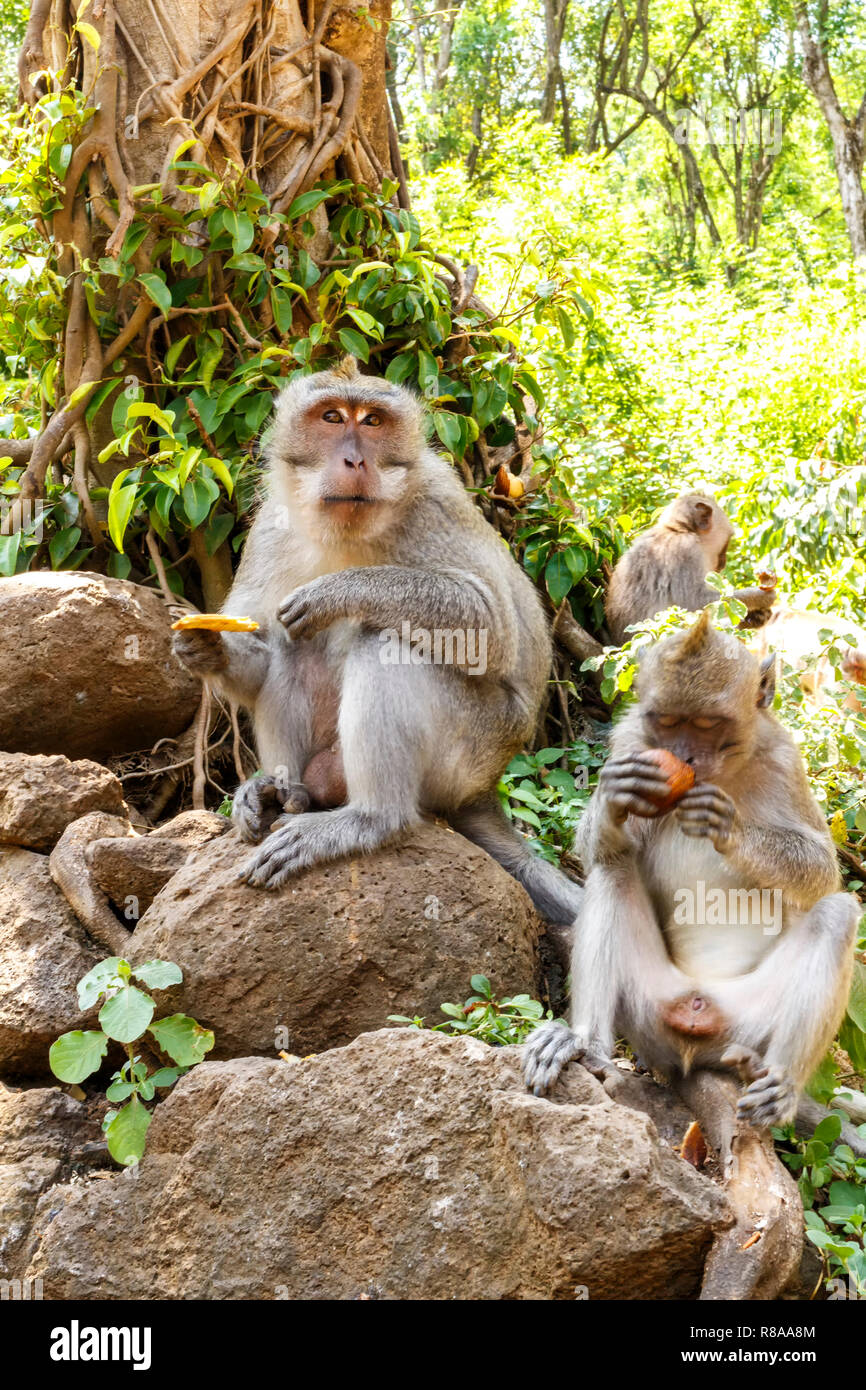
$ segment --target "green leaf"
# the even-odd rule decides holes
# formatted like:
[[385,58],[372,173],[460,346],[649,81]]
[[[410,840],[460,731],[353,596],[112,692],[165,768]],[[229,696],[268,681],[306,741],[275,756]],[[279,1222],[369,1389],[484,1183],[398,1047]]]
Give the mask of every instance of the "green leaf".
[[365,337],[354,329],[340,329],[338,333],[339,341],[346,352],[366,362],[369,360],[369,345]]
[[117,550],[122,552],[124,535],[136,506],[138,491],[138,484],[134,483],[124,486],[122,481],[128,474],[130,470],[123,470],[112,482],[108,500],[108,518],[109,534]]
[[107,572],[110,577],[121,579],[126,579],[130,574],[132,567],[132,563],[129,557],[121,553],[113,552],[109,554],[107,565]]
[[60,568],[65,560],[77,545],[82,533],[79,526],[71,526],[59,531],[54,535],[49,543],[49,553],[52,569],[56,570]]
[[99,379],[81,382],[71,394],[67,403],[67,408],[71,408],[90,395],[94,388],[99,385]]
[[173,1085],[182,1073],[182,1069],[165,1067],[157,1070],[150,1078],[150,1082],[155,1087],[167,1087]]
[[184,511],[191,528],[194,529],[201,525],[209,514],[213,499],[204,479],[196,478],[187,482],[182,491],[182,498]]
[[132,966],[132,975],[148,987],[152,989],[162,989],[182,982],[183,976],[181,969],[174,962],[152,959],[141,964]]
[[222,223],[224,229],[230,236],[235,257],[248,250],[254,240],[254,224],[248,214],[230,209],[224,209]]
[[187,334],[178,340],[172,343],[166,354],[165,363],[166,370],[169,376],[173,375],[176,366],[179,358],[186,344],[189,340],[191,335]]
[[149,1030],[160,1048],[164,1051],[180,1066],[191,1066],[201,1061],[205,1054],[214,1047],[215,1039],[213,1032],[202,1027],[193,1019],[179,1012],[152,1024]]
[[85,22],[79,21],[72,27],[82,35],[95,51],[98,51],[101,42],[99,34],[95,27]]
[[174,419],[168,412],[164,411],[154,404],[142,401],[137,401],[130,404],[127,411],[126,420],[127,424],[134,419],[141,418],[148,418],[155,422],[169,435],[173,437]]
[[145,291],[151,299],[160,309],[164,316],[167,316],[172,306],[171,293],[162,275],[155,272],[146,272],[138,277],[141,284]]
[[364,333],[380,341],[382,337],[382,327],[373,316],[367,312],[353,307],[347,307],[346,312]]
[[123,958],[110,957],[101,961],[95,966],[78,982],[77,989],[79,1008],[85,1012],[90,1009],[97,1000],[119,977],[119,968],[128,964]]
[[10,535],[0,536],[0,576],[9,577],[15,574],[22,537],[21,531],[17,531]]
[[850,1207],[855,1207],[866,1202],[866,1187],[850,1182],[838,1181],[832,1183],[829,1188],[829,1200],[834,1205],[844,1205]]
[[866,1033],[866,965],[856,958],[854,964],[854,972],[847,1009],[848,1016],[862,1032]]
[[221,545],[227,540],[235,525],[235,517],[229,513],[211,513],[205,532],[205,539],[208,555],[214,555]]
[[59,1037],[49,1049],[49,1064],[52,1072],[60,1081],[76,1085],[98,1070],[107,1052],[108,1040],[103,1032],[74,1030]]
[[562,552],[558,552],[549,559],[545,571],[545,583],[552,602],[558,606],[567,596],[573,585],[571,570],[565,556]]
[[104,1128],[110,1154],[118,1162],[125,1166],[139,1162],[144,1153],[147,1131],[152,1119],[151,1113],[142,1105],[137,1096],[133,1096],[127,1105],[117,1112]]
[[226,263],[226,269],[238,270],[244,273],[256,273],[266,269],[266,263],[263,258],[254,253],[246,252],[232,257]]
[[841,1119],[836,1115],[829,1115],[819,1123],[814,1132],[814,1139],[826,1144],[832,1144],[841,1135]]
[[329,197],[332,196],[332,192],[326,189],[315,189],[305,192],[294,199],[286,215],[289,222],[293,221],[311,212]]
[[152,1019],[155,1007],[154,1001],[146,994],[133,986],[126,986],[104,1004],[98,1015],[100,1026],[109,1037],[121,1043],[129,1043],[140,1037]]

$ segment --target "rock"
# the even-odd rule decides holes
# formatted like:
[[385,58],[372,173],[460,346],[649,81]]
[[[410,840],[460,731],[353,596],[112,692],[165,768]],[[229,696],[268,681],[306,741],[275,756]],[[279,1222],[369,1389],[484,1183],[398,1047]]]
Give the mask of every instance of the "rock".
[[148,1300],[156,1287],[164,1299],[681,1299],[695,1296],[713,1228],[730,1219],[720,1190],[661,1143],[649,1117],[616,1104],[580,1066],[570,1067],[562,1104],[534,1098],[523,1090],[516,1049],[493,1049],[476,1040],[394,1028],[363,1036],[350,1045],[302,1062],[248,1061],[235,1071],[206,1062],[182,1079],[158,1111],[133,1188],[120,1176],[83,1186],[54,1188],[43,1200],[55,1215],[45,1222],[27,1276],[42,1278],[47,1299]]
[[50,855],[49,864],[52,879],[62,891],[67,901],[92,940],[103,948],[107,955],[126,956],[131,926],[125,928],[117,919],[104,892],[95,881],[87,856],[93,842],[106,843],[105,837],[116,837],[111,841],[135,839],[135,834],[128,820],[98,812],[80,818],[68,827]]
[[147,910],[157,894],[195,851],[230,829],[230,823],[226,817],[205,811],[192,811],[179,815],[147,835],[130,838],[93,839],[86,852],[95,882],[103,893],[133,922]]
[[105,768],[90,760],[71,761],[63,755],[34,755],[0,752],[0,842],[38,850],[50,850],[72,822],[90,812],[99,811],[122,816],[126,815],[122,786],[116,777]]
[[16,1091],[0,1087],[0,1279],[19,1278],[26,1259],[26,1244],[39,1198],[59,1176],[63,1165],[84,1142],[96,1143],[100,1138],[99,1124],[83,1105],[57,1088]]
[[201,686],[171,655],[170,616],[159,593],[136,584],[85,572],[33,571],[0,580],[0,668],[3,697],[0,707],[0,748],[31,753],[62,753],[71,758],[103,758],[152,746],[159,738],[176,736],[192,722],[200,700]]
[[133,959],[164,958],[179,964],[185,982],[165,995],[168,1011],[183,1010],[216,1032],[215,1058],[273,1053],[282,1048],[299,1055],[346,1043],[360,1033],[383,1026],[389,1014],[421,1015],[442,1022],[440,1003],[466,999],[472,973],[485,973],[500,993],[536,992],[538,920],[524,890],[484,852],[453,832],[430,824],[415,829],[396,845],[365,857],[314,867],[275,894],[237,882],[237,871],[252,851],[232,833],[196,852],[161,891],[133,933]]
[[47,858],[23,849],[5,848],[0,851],[0,1069],[4,1074],[49,1075],[48,1047],[62,1032],[86,1026],[91,1015],[83,1016],[77,1007],[76,983],[104,954],[89,939],[61,892],[51,880]]

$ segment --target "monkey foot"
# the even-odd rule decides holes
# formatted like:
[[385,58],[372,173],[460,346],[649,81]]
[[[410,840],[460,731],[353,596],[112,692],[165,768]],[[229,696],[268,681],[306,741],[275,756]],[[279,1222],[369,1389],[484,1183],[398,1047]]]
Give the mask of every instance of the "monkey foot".
[[603,1058],[588,1049],[587,1045],[567,1027],[560,1023],[548,1022],[533,1032],[524,1047],[524,1079],[528,1089],[540,1097],[555,1084],[565,1066],[572,1060],[579,1059],[586,1068],[597,1075],[604,1075],[611,1064]]
[[760,1070],[738,1101],[737,1118],[757,1126],[780,1126],[789,1123],[796,1113],[797,1091],[791,1078],[781,1067],[767,1066]]

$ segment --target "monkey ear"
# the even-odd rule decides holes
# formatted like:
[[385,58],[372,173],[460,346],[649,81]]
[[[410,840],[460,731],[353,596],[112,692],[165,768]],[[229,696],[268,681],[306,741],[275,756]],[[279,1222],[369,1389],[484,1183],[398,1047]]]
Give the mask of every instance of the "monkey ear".
[[771,707],[775,696],[777,659],[775,652],[771,652],[761,661],[759,693],[757,703],[757,708],[767,708]]
[[698,501],[694,503],[692,511],[692,518],[695,531],[700,533],[710,530],[712,524],[713,508],[707,503],[702,501]]

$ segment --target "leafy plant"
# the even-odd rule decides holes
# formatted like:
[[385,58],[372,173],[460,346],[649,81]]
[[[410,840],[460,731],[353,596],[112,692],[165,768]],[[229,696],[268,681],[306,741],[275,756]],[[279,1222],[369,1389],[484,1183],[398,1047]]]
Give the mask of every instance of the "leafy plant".
[[[77,983],[79,1008],[87,1012],[101,997],[104,1001],[98,1015],[100,1029],[65,1033],[53,1043],[48,1054],[51,1070],[63,1083],[78,1084],[100,1069],[112,1040],[126,1047],[127,1061],[114,1073],[105,1095],[109,1101],[127,1101],[119,1110],[110,1110],[103,1121],[109,1152],[116,1161],[126,1166],[139,1162],[145,1150],[146,1136],[153,1115],[143,1103],[153,1100],[156,1090],[169,1088],[214,1047],[214,1034],[181,1012],[153,1022],[156,1006],[152,996],[132,983],[133,977],[151,989],[163,989],[182,982],[182,971],[173,963],[154,959],[133,967],[123,958],[111,957],[100,962]],[[134,1051],[134,1044],[148,1032],[157,1048],[168,1055],[175,1065],[159,1067],[152,1072]]]
[[[836,1114],[832,1114],[821,1122],[809,1140],[801,1141],[792,1138],[787,1131],[773,1130],[776,1139],[796,1145],[796,1152],[781,1152],[782,1159],[797,1177],[805,1211],[806,1236],[821,1253],[827,1284],[839,1286],[836,1281],[846,1282],[855,1297],[866,1297],[866,1159],[858,1158],[847,1144],[836,1144],[841,1132],[841,1118]],[[861,1125],[857,1132],[866,1139],[866,1125]]]
[[[469,984],[474,992],[463,1004],[443,1003],[439,1008],[448,1016],[447,1021],[429,1026],[430,1031],[440,1031],[454,1035],[476,1037],[491,1045],[521,1044],[540,1021],[553,1019],[551,1010],[545,1011],[541,1003],[524,994],[498,1000],[494,998],[489,980],[484,975],[473,975]],[[426,1026],[423,1018],[397,1015],[390,1015],[387,1020],[423,1030]]]

